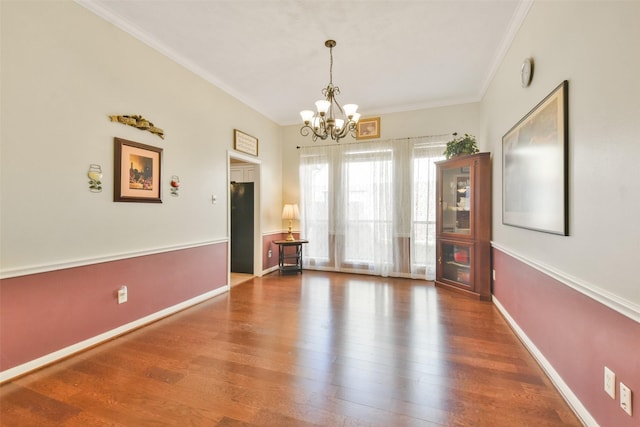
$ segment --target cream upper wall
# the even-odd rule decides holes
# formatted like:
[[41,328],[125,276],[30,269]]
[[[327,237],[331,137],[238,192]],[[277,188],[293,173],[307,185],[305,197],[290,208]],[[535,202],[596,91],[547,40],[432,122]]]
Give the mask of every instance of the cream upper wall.
[[[640,227],[638,223],[640,209],[637,162],[640,157],[640,82],[638,78],[640,67],[640,1],[562,2],[538,1],[533,4],[520,30],[482,101],[481,135],[495,155],[493,163],[493,241],[539,264],[545,265],[585,287],[604,295],[640,313],[640,290],[636,260],[640,250]],[[506,226],[501,223],[501,190],[502,180],[501,137],[564,79],[569,81],[569,237],[564,237]],[[534,57],[535,71],[531,87],[524,89],[519,86],[519,71],[522,60],[527,57]]]
[[[280,229],[281,189],[281,128],[245,105],[72,1],[19,2],[1,1],[2,56],[1,131],[1,272],[43,265],[62,263],[223,239],[227,238],[228,196],[227,151],[233,149],[233,129],[237,128],[259,138],[259,157],[263,181],[270,183],[261,187],[261,229]],[[163,204],[113,203],[113,137],[119,137],[163,148]],[[108,115],[141,114],[166,132],[164,140],[150,133],[109,121]],[[104,174],[102,194],[89,193],[87,171],[90,163],[101,163]],[[168,182],[172,174],[180,175],[180,197],[170,197]],[[217,204],[212,204],[211,195],[217,195]]]
[[[447,139],[454,132],[478,135],[479,129],[479,123],[480,103],[472,103],[460,105],[426,109],[399,113],[380,115],[380,123],[381,139],[390,139],[437,135],[447,135]],[[321,141],[313,142],[310,137],[304,137],[300,135],[300,125],[287,126],[284,131],[283,160],[283,198],[284,202],[298,203],[300,195],[298,184],[299,180],[299,151],[296,146],[306,146],[336,144],[332,141]],[[480,139],[478,143],[480,150],[485,151],[486,144]],[[340,143],[347,143],[356,142],[353,138],[347,137]],[[367,115],[364,117],[375,117],[375,115]]]

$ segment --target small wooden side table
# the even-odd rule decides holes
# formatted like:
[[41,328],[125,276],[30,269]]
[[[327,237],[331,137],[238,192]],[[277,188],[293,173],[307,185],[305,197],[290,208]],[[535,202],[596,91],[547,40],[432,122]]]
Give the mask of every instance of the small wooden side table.
[[[299,272],[302,274],[303,267],[302,254],[302,245],[308,243],[308,240],[276,240],[272,242],[279,246],[279,268],[280,274],[292,272],[295,273]],[[294,251],[288,251],[285,249],[289,247],[293,247]]]

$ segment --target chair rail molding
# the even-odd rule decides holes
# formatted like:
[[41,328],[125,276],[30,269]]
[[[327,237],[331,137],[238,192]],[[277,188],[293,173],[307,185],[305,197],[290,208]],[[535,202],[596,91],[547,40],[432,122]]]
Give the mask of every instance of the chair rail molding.
[[549,276],[563,284],[621,314],[639,323],[640,323],[640,305],[624,299],[605,290],[595,285],[572,276],[545,264],[529,258],[501,244],[491,241],[492,247],[517,260]]
[[200,247],[228,242],[228,238],[221,239],[180,244],[147,249],[137,251],[125,252],[97,257],[87,258],[80,258],[73,260],[55,263],[35,265],[11,269],[5,269],[0,271],[0,279],[5,279],[39,273],[43,273],[70,268],[86,266],[100,263],[109,262],[138,257]]

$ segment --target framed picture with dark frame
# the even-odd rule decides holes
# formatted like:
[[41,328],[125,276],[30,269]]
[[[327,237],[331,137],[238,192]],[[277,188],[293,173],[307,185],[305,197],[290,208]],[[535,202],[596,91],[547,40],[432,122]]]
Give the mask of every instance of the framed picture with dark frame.
[[507,225],[560,235],[568,236],[568,81],[564,81],[547,96],[502,137],[502,181],[503,185],[502,204],[502,223]]
[[368,139],[380,138],[380,117],[361,119],[357,122],[356,140]]
[[162,203],[161,194],[161,186],[162,148],[155,147],[119,138],[114,138],[114,202],[131,202]]

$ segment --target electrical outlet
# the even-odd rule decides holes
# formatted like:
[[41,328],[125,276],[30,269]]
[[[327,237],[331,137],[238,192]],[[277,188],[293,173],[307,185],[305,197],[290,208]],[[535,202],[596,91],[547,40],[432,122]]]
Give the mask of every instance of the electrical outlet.
[[623,410],[630,416],[632,416],[632,391],[624,383],[620,382],[620,405]]
[[268,258],[271,258],[272,256],[272,251],[270,248],[268,251]]
[[118,304],[122,304],[128,301],[128,290],[126,286],[121,286],[121,287],[118,291],[117,296],[118,294]]
[[604,389],[607,394],[614,400],[616,396],[616,389],[615,384],[616,386],[616,380],[615,373],[611,371],[608,367],[604,366]]
[[492,277],[495,282],[496,279],[496,272],[494,268],[492,271]]

